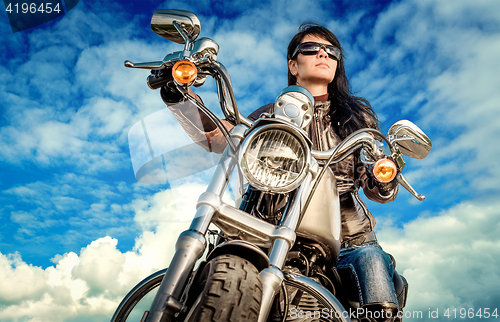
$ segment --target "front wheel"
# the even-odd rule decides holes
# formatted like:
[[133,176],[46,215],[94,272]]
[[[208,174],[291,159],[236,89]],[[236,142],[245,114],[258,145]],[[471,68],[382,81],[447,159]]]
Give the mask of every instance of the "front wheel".
[[199,294],[186,320],[195,322],[204,321],[220,322],[225,321],[243,322],[248,321],[256,321],[258,317],[260,309],[262,294],[262,285],[259,273],[253,264],[246,260],[234,255],[229,255],[225,254],[217,257],[207,263],[200,276],[198,285],[203,289]]

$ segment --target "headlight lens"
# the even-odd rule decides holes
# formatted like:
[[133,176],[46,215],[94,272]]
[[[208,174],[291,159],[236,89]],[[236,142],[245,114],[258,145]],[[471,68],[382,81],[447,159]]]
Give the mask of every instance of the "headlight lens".
[[249,182],[255,187],[264,191],[270,191],[283,193],[291,191],[297,187],[308,172],[310,156],[309,148],[302,138],[286,130],[284,126],[274,124],[264,126],[256,130],[247,137],[242,147],[240,154],[240,165]]

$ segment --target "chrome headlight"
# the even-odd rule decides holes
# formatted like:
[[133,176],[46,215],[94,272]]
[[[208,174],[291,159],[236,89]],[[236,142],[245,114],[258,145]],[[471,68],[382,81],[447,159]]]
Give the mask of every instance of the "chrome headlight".
[[309,170],[310,166],[310,150],[308,145],[304,138],[291,126],[280,124],[269,124],[258,128],[251,133],[244,141],[239,154],[239,164],[242,171],[251,185],[260,190],[281,193],[285,193],[293,190],[302,182]]

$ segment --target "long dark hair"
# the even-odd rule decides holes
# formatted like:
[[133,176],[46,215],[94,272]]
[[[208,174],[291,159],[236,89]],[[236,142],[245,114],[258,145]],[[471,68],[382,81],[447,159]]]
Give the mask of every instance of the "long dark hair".
[[[341,53],[341,57],[337,63],[337,67],[334,79],[328,86],[329,99],[331,103],[329,112],[332,126],[337,134],[343,139],[353,132],[361,128],[378,128],[378,118],[367,100],[353,95],[349,81],[344,68],[344,53],[338,40],[332,32],[325,28],[314,23],[306,22],[299,27],[299,31],[292,39],[289,44],[287,54],[287,61],[292,59],[292,55],[298,45],[306,35],[313,35],[324,39],[328,41],[339,49]],[[288,69],[288,85],[296,85],[297,80]]]

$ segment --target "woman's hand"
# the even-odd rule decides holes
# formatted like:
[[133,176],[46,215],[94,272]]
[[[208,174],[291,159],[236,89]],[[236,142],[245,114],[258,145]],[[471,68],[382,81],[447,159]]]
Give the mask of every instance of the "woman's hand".
[[367,183],[371,190],[373,187],[377,187],[381,196],[387,197],[393,194],[398,185],[397,179],[395,178],[391,181],[386,183],[378,181],[375,177],[373,169],[374,168],[374,164],[366,164],[365,167],[365,172],[368,178],[368,182]]

